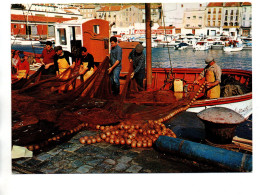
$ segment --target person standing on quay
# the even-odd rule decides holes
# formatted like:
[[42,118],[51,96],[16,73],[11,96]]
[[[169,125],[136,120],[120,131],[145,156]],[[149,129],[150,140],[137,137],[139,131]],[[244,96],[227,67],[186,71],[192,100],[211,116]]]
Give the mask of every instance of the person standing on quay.
[[145,77],[145,56],[143,52],[144,47],[140,44],[138,44],[130,53],[128,58],[131,64],[131,62],[133,62],[133,66],[134,70],[131,74],[131,78],[135,78],[136,81],[138,85],[141,89],[142,91],[143,87],[143,81]]
[[206,84],[206,96],[211,99],[214,98],[219,98],[220,96],[220,89],[221,77],[222,73],[221,69],[215,62],[214,58],[211,56],[207,56],[205,60],[205,62],[207,65],[204,69],[200,74],[198,78],[193,82],[195,83],[199,82],[197,81],[205,77],[207,83]]
[[52,46],[52,42],[48,41],[47,40],[45,48],[42,52],[41,59],[40,59],[42,63],[43,65],[44,63],[45,69],[42,73],[42,75],[54,75],[56,74],[54,64],[54,57],[56,54],[56,53],[53,48]]
[[114,95],[118,95],[120,92],[120,79],[119,81],[120,72],[122,68],[121,62],[122,60],[122,48],[118,45],[117,38],[115,37],[111,37],[110,40],[111,47],[110,60],[111,67],[108,69],[108,73],[110,76],[110,78],[112,86],[112,91]]

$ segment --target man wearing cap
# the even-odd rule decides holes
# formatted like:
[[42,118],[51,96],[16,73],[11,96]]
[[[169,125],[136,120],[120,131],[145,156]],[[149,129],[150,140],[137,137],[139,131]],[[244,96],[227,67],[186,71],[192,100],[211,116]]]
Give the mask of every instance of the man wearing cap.
[[44,63],[45,67],[45,70],[41,73],[44,75],[54,75],[56,74],[54,64],[54,57],[56,54],[56,53],[53,48],[52,46],[52,42],[48,41],[47,40],[44,50],[43,50],[41,55],[41,59],[40,59],[43,65]]
[[144,47],[140,44],[137,44],[135,48],[131,51],[128,58],[131,64],[132,61],[133,63],[133,67],[134,71],[131,74],[131,78],[135,78],[136,81],[139,86],[143,89],[143,81],[145,77],[145,56],[143,52]]
[[197,81],[205,77],[206,82],[206,96],[211,99],[214,98],[219,98],[220,96],[220,90],[221,76],[222,72],[220,67],[216,64],[213,57],[211,56],[207,56],[205,60],[205,62],[207,65],[196,80],[195,83],[197,83]]
[[[54,64],[57,77],[58,76],[70,67],[72,68],[76,67],[75,66],[75,59],[72,53],[71,53],[67,51],[63,51],[62,47],[60,46],[56,46],[54,49],[56,53],[56,55],[54,57]],[[72,62],[73,62],[71,66],[70,66],[70,62],[69,58],[71,57],[72,58]],[[68,76],[69,75],[65,76],[68,77]]]
[[110,78],[112,86],[112,90],[114,95],[118,95],[120,92],[120,79],[119,81],[120,72],[122,68],[121,62],[122,60],[122,48],[118,45],[117,40],[117,38],[113,36],[113,37],[110,38],[111,49],[110,58],[110,62],[111,66],[108,70],[108,74],[110,75]]

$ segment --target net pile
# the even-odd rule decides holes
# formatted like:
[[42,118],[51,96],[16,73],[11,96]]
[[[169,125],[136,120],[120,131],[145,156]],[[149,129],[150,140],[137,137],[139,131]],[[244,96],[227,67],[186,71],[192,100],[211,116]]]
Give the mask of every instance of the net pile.
[[[106,126],[119,130],[127,131],[130,129],[120,129],[120,125],[124,124],[129,127],[137,125],[141,130],[143,126],[145,131],[150,130],[156,130],[155,126],[160,126],[164,130],[164,134],[172,135],[170,131],[165,129],[162,123],[176,114],[188,108],[195,99],[198,94],[192,93],[180,99],[176,97],[172,91],[154,91],[150,92],[144,91],[138,91],[136,84],[130,77],[131,69],[125,79],[124,85],[120,96],[113,96],[111,90],[111,86],[108,73],[109,63],[108,57],[106,57],[93,74],[85,81],[78,85],[76,83],[79,76],[78,70],[79,64],[74,69],[68,68],[59,78],[55,77],[42,79],[41,72],[44,68],[42,67],[33,75],[28,79],[22,79],[12,84],[12,136],[13,144],[17,145],[26,146],[31,150],[36,150],[47,145],[50,142],[58,140],[77,132],[85,128],[93,129],[100,131],[100,126],[105,129]],[[156,122],[151,124],[151,120]],[[150,127],[147,122],[150,121]]]

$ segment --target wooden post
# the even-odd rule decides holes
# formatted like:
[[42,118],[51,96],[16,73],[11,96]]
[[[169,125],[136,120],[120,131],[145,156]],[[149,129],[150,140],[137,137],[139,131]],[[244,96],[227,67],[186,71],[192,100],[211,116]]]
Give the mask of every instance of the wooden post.
[[151,91],[152,89],[152,63],[151,46],[151,18],[150,7],[150,3],[145,3],[145,9],[146,27],[146,66],[147,74],[146,72],[147,87],[147,91]]

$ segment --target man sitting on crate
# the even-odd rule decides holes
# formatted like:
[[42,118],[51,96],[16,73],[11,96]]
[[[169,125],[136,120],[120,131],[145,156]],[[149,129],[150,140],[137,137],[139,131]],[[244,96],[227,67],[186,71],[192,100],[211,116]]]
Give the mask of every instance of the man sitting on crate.
[[220,96],[220,90],[221,76],[222,72],[220,67],[216,64],[213,57],[211,56],[207,56],[205,60],[205,62],[207,65],[204,69],[200,74],[198,78],[194,81],[194,83],[198,83],[198,80],[200,80],[205,77],[206,81],[206,97],[210,99],[217,98],[221,97]]

